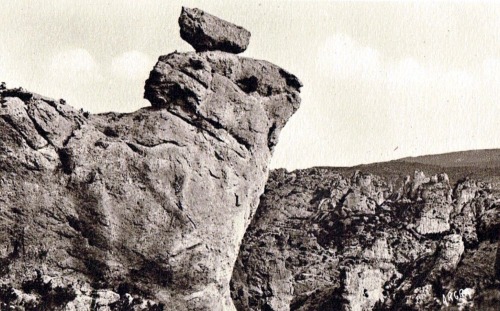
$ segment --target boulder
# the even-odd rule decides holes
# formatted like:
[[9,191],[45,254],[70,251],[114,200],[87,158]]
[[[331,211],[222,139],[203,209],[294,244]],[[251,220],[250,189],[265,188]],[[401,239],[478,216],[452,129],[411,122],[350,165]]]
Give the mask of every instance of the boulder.
[[181,37],[192,46],[197,52],[206,51],[213,51],[217,50],[237,54],[242,52],[247,49],[251,35],[250,32],[243,28],[221,19],[196,8],[187,8],[183,7],[179,21]]

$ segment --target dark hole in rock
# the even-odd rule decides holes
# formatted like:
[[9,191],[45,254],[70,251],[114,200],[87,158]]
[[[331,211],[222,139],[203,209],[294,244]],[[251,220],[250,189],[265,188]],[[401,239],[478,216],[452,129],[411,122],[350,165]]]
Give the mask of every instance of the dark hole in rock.
[[117,137],[119,136],[117,132],[113,129],[109,127],[106,127],[103,132],[106,136],[111,137]]
[[251,76],[251,77],[244,78],[237,81],[238,86],[246,93],[250,93],[255,92],[258,88],[258,80],[255,76]]
[[62,170],[65,174],[71,174],[73,170],[73,164],[72,157],[70,153],[67,149],[62,149],[58,152]]
[[203,62],[201,60],[197,59],[190,59],[189,62],[192,68],[196,70],[200,70],[204,68]]

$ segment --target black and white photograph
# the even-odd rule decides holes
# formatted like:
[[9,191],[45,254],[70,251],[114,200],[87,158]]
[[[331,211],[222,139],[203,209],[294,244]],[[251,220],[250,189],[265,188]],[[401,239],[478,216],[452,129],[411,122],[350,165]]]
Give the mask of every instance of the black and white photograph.
[[457,310],[499,311],[500,303],[500,3],[483,1],[171,0],[0,0],[0,311],[383,311]]

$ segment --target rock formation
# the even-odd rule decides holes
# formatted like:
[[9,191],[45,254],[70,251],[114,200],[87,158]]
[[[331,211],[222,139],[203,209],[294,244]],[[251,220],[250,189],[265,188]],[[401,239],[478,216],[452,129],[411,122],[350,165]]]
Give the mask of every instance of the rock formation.
[[452,187],[447,174],[437,174],[427,178],[422,171],[416,171],[413,177],[380,176],[358,171],[351,175],[348,169],[313,168],[291,172],[277,170],[272,172],[258,210],[244,238],[232,280],[232,295],[238,310],[308,311],[327,310],[450,310],[496,310],[500,302],[500,169],[490,183],[466,179],[460,180]]
[[236,53],[245,50],[250,35],[247,31],[195,9],[183,9],[180,21],[182,36],[200,52],[174,53],[160,57],[145,85],[145,96],[153,105],[128,114],[115,113],[91,114],[73,109],[62,100],[54,100],[20,89],[0,89],[0,301],[2,309],[44,310],[234,310],[229,290],[230,277],[245,230],[255,212],[267,178],[268,164],[281,129],[299,106],[300,81],[293,75],[268,62],[235,56],[225,51]]
[[[500,303],[500,170],[491,162],[483,174],[497,174],[488,181],[435,172],[428,177],[419,169],[411,176],[390,173],[416,164],[390,162],[357,169],[314,168],[290,172],[273,170],[267,183],[268,164],[282,128],[299,107],[301,82],[293,75],[269,62],[236,56],[248,47],[250,32],[197,9],[183,8],[179,20],[181,35],[197,52],[173,53],[160,57],[146,82],[144,95],[152,105],[129,114],[117,113],[92,114],[74,109],[63,101],[47,98],[20,88],[10,89],[0,82],[0,310],[114,310],[242,310],[288,311],[345,310],[423,310],[458,309],[497,310]],[[476,170],[469,162],[457,171]]]
[[197,52],[218,50],[236,54],[245,51],[248,46],[251,33],[245,29],[216,17],[196,8],[192,9],[183,7],[179,20],[179,24],[181,28],[181,37],[195,48]]

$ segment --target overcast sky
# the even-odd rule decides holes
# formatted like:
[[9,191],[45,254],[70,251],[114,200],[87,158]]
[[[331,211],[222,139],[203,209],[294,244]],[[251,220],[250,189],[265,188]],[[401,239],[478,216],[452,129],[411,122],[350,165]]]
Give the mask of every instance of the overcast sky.
[[44,95],[66,99],[72,106],[93,112],[116,111],[129,112],[149,104],[142,99],[144,82],[159,56],[175,51],[192,51],[191,47],[180,39],[177,21],[182,6],[196,7],[245,27],[252,33],[249,49],[241,55],[271,61],[297,75],[303,82],[301,107],[283,131],[272,162],[272,167],[301,168],[316,166],[344,166],[389,160],[403,157],[472,149],[499,148],[500,114],[500,5],[493,3],[406,3],[307,1],[176,1],[169,0],[20,1],[0,0],[0,79],[12,87],[21,86]]

